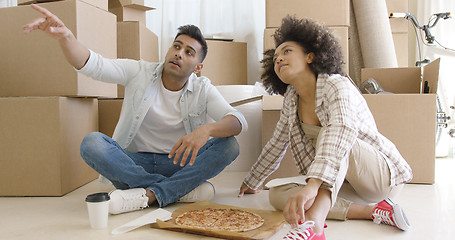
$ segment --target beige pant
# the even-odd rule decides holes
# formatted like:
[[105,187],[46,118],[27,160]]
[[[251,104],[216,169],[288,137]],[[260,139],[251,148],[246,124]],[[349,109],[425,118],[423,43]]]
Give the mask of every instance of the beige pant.
[[[328,214],[327,219],[346,220],[347,213],[352,202],[367,204],[375,203],[379,202],[388,197],[392,197],[402,189],[403,185],[395,186],[390,186],[390,172],[388,166],[381,153],[373,147],[361,140],[357,140],[352,149],[349,158],[341,163],[340,170],[335,184],[331,190],[332,194],[331,199],[333,204],[331,209]],[[283,210],[288,198],[302,189],[305,185],[295,184],[292,183],[271,188],[269,192],[269,199],[271,204],[278,210]]]

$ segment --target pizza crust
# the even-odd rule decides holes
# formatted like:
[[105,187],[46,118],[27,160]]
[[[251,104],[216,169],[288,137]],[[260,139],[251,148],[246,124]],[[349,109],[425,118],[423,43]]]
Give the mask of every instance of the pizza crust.
[[222,230],[237,232],[241,232],[250,231],[258,228],[264,224],[264,219],[257,214],[249,211],[238,209],[223,209],[206,208],[204,209],[194,210],[188,211],[178,216],[175,220],[177,225],[213,231]]

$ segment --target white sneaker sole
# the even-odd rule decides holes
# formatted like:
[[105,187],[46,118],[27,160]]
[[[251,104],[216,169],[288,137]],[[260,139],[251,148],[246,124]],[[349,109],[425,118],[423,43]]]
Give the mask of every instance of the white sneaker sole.
[[386,199],[386,203],[387,202],[392,206],[393,210],[393,216],[392,216],[396,223],[398,228],[404,231],[405,231],[409,230],[410,226],[409,222],[404,212],[401,207],[397,204],[393,203],[390,199]]

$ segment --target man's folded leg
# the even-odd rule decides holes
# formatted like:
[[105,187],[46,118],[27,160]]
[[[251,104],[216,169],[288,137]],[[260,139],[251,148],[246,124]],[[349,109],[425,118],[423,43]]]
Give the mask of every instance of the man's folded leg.
[[[158,182],[152,184],[148,187],[155,195],[159,206],[163,207],[171,203],[177,202],[180,199],[185,202],[193,201],[210,198],[211,192],[215,193],[211,188],[211,184],[202,184],[206,181],[216,176],[227,166],[236,159],[239,153],[239,147],[235,137],[228,137],[226,138],[213,138],[208,141],[204,147],[199,150],[197,158],[192,166],[188,165],[185,166],[170,177]],[[188,194],[194,190],[195,190],[192,194]]]

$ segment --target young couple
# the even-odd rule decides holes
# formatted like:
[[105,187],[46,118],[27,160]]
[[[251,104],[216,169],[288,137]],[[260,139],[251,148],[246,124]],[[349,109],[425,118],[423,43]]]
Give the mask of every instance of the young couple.
[[[279,183],[269,182],[271,204],[283,212],[285,220],[297,229],[289,233],[289,238],[296,231],[301,231],[314,239],[325,239],[323,230],[326,219],[372,219],[378,223],[383,222],[405,230],[410,227],[402,210],[388,199],[399,191],[412,177],[411,170],[392,143],[378,132],[371,114],[364,100],[355,87],[347,78],[342,76],[342,57],[339,44],[327,28],[312,21],[287,17],[275,34],[276,49],[267,51],[263,60],[264,72],[261,78],[270,92],[284,95],[283,111],[272,138],[265,147],[240,188],[239,195],[259,192],[264,181],[278,166],[289,145],[301,176]],[[125,85],[125,95],[120,118],[112,138],[98,132],[88,134],[81,144],[81,156],[93,169],[112,182],[116,189],[111,194],[110,213],[115,214],[142,209],[154,204],[163,207],[175,202],[190,202],[211,200],[215,194],[215,188],[207,180],[217,175],[239,155],[239,146],[234,136],[247,129],[247,123],[243,115],[229,105],[206,77],[197,77],[207,53],[207,44],[199,29],[192,25],[181,26],[162,63],[155,63],[124,59],[106,59],[82,45],[60,19],[44,8],[31,4],[32,8],[45,15],[24,26],[24,33],[39,29],[58,41],[67,60],[76,70],[96,80]],[[337,196],[348,185],[354,189],[356,195],[377,205],[359,205]],[[214,119],[215,123],[206,123],[207,115]]]

